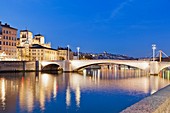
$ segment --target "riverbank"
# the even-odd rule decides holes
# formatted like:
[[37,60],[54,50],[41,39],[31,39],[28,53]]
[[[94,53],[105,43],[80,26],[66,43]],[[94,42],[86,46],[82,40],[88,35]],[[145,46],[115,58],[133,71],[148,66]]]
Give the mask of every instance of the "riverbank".
[[0,61],[0,72],[24,72],[35,71],[39,71],[40,69],[39,62],[37,61]]
[[170,113],[170,85],[166,86],[166,87],[162,89],[150,96],[146,98],[145,98],[137,103],[129,107],[121,112],[122,113]]

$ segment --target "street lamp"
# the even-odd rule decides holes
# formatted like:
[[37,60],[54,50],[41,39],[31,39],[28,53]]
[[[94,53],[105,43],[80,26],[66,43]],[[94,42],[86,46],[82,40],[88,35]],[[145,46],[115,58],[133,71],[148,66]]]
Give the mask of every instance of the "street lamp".
[[79,57],[80,47],[77,47],[77,57],[79,61]]
[[67,45],[68,51],[68,61],[69,59],[69,47],[71,46]]
[[155,61],[155,56],[156,44],[152,44],[153,56],[153,61]]

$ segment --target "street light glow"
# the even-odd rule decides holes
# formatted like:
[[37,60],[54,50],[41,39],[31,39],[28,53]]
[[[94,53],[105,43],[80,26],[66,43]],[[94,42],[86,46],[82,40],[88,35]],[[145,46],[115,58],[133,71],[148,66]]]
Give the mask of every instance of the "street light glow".
[[80,47],[77,47],[77,58],[79,61],[79,57]]
[[152,44],[153,56],[153,61],[155,61],[155,56],[156,44]]

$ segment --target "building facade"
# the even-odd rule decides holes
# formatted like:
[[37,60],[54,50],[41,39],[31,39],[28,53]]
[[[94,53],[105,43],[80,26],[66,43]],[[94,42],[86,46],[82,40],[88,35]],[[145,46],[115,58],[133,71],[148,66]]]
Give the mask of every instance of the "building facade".
[[25,42],[27,41],[29,44],[30,46],[32,43],[33,37],[33,33],[31,31],[27,30],[20,30],[20,46],[24,46]]
[[17,47],[18,51],[18,59],[20,60],[29,61],[33,61],[40,60],[38,61],[47,60],[57,60],[57,50],[50,48],[49,48],[36,44],[31,45],[33,46],[29,46],[29,44],[25,44],[25,46],[23,47]]
[[[25,46],[23,47],[19,46],[21,47],[18,46],[17,48],[18,54],[18,59],[22,61],[36,61],[36,60],[40,61],[47,60],[45,61],[50,60],[68,60],[68,50],[66,49],[58,49],[48,48],[38,44],[34,44],[31,46],[28,45],[30,44],[25,44]],[[69,51],[69,59],[72,60],[73,58],[73,52]]]
[[41,61],[44,60],[68,60],[68,53],[69,55],[69,59],[72,60],[73,58],[73,51],[72,53],[70,49],[69,53],[67,48],[61,48],[55,49],[51,48],[51,44],[49,43],[45,43],[45,37],[43,35],[39,34],[35,35],[33,39],[33,33],[27,30],[21,30],[20,33],[20,38],[17,39],[17,54],[18,60],[34,61],[37,60]]
[[[58,60],[69,60],[67,59],[72,60],[73,58],[73,53],[70,49],[68,53],[68,48],[66,48],[58,47],[57,52],[58,50]],[[69,57],[68,55],[69,53]]]
[[17,29],[12,27],[6,23],[4,24],[3,25],[0,21],[0,60],[16,60],[17,58],[17,52],[16,41],[17,43],[16,39],[17,41]]
[[43,35],[39,34],[38,34],[34,36],[32,44],[38,44],[48,48],[51,48],[51,44],[49,43],[45,43],[45,39]]

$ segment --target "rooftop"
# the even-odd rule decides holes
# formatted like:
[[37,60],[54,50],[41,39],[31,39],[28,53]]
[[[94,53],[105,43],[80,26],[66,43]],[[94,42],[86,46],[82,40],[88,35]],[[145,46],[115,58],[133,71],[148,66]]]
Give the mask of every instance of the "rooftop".
[[15,30],[19,30],[17,29],[12,27],[8,24],[7,23],[3,24],[2,23],[0,20],[0,26],[7,28],[14,29]]
[[[38,44],[31,44],[33,45],[29,48],[36,49],[43,49],[56,50],[57,52],[57,49],[49,48],[42,46]],[[23,48],[25,47],[19,46],[16,47],[19,48]]]
[[38,44],[31,44],[33,45],[29,48],[32,48],[43,49],[56,50],[58,49],[48,48]]
[[32,31],[26,30],[20,30],[20,32],[30,32]]
[[[57,51],[58,50],[68,50],[68,48],[69,47],[58,47]],[[71,52],[72,50],[69,48],[69,49]]]
[[44,36],[41,34],[37,34],[34,36]]

